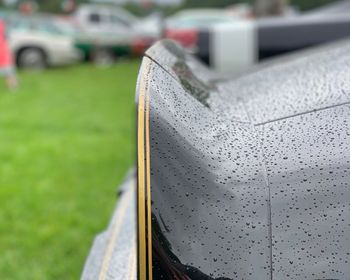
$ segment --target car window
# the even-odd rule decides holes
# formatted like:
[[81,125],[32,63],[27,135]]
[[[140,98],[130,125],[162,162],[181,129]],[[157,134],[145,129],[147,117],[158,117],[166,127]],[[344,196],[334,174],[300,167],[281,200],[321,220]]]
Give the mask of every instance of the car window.
[[114,24],[118,24],[128,27],[130,26],[130,22],[129,22],[126,20],[122,18],[115,14],[111,14],[109,17],[111,23]]
[[88,19],[90,23],[94,23],[97,24],[101,23],[101,15],[97,13],[90,13]]

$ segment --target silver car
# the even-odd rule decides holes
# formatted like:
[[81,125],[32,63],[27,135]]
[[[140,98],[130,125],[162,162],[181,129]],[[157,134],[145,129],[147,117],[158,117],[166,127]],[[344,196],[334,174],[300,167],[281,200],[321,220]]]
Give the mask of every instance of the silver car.
[[77,62],[82,58],[82,54],[75,46],[75,39],[72,33],[68,32],[67,28],[60,27],[60,23],[53,18],[41,18],[23,17],[25,18],[14,17],[7,21],[9,29],[9,44],[14,54],[18,66],[22,68],[44,68],[50,66],[54,66],[70,64]]

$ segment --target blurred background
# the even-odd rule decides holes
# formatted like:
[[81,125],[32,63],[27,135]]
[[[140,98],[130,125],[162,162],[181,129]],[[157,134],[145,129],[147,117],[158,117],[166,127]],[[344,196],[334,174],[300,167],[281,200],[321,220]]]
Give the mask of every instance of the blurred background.
[[0,65],[0,75],[6,79],[0,81],[0,279],[75,279],[79,277],[94,237],[106,227],[115,206],[119,184],[135,161],[135,89],[137,74],[143,52],[159,39],[166,38],[175,40],[212,69],[223,75],[234,75],[262,61],[298,50],[346,38],[350,35],[350,1],[314,0],[259,0],[253,1],[217,0],[94,0],[36,0],[29,1],[1,0],[0,19],[6,28],[0,36],[0,58],[10,52],[13,58]]

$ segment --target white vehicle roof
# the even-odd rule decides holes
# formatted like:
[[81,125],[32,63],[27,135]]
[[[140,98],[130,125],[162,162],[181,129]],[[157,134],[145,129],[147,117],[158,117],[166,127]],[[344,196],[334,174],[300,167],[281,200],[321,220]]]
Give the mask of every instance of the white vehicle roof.
[[138,18],[129,12],[124,9],[121,8],[114,5],[93,4],[82,4],[84,5],[80,5],[76,13],[78,16],[82,14],[92,13],[103,14],[115,14],[122,19],[132,24],[139,20]]

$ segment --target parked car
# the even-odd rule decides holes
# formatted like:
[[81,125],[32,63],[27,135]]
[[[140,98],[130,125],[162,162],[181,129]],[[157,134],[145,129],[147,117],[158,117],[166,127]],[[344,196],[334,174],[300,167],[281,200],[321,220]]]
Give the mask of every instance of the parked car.
[[193,280],[234,279],[255,280],[282,279],[349,279],[350,269],[350,89],[350,41],[295,54],[255,68],[239,76],[218,79],[215,73],[204,66],[173,42],[163,41],[150,48],[143,60],[137,86],[137,140],[138,154],[136,188],[132,180],[124,187],[116,212],[107,230],[97,237],[83,272],[82,279],[189,279]]
[[13,17],[7,19],[7,22],[9,30],[9,43],[15,57],[17,65],[22,68],[44,68],[50,66],[54,66],[71,64],[81,60],[82,54],[75,46],[75,39],[65,28],[61,28],[59,24],[52,18],[28,17],[13,16]]
[[214,25],[209,29],[201,29],[193,33],[195,38],[192,48],[196,55],[204,62],[217,71],[221,72],[232,73],[247,68],[260,61],[291,52],[347,38],[350,36],[350,17],[345,14],[325,14],[318,16],[314,14],[303,14],[298,16],[265,18],[254,20],[240,20],[230,23],[219,23]]
[[82,36],[78,38],[77,45],[84,53],[85,58],[96,61],[110,61],[120,56],[130,55],[142,53],[145,50],[161,36],[161,30],[158,17],[150,17],[143,19],[137,17],[126,11],[121,8],[111,5],[86,4],[80,6],[76,12],[74,18],[83,32]]
[[79,6],[74,15],[74,17],[84,31],[94,33],[104,33],[117,36],[121,40],[125,40],[125,42],[131,42],[136,37],[142,36],[146,37],[157,38],[160,36],[160,29],[157,17],[139,18],[127,11],[119,7],[112,5],[84,4]]

